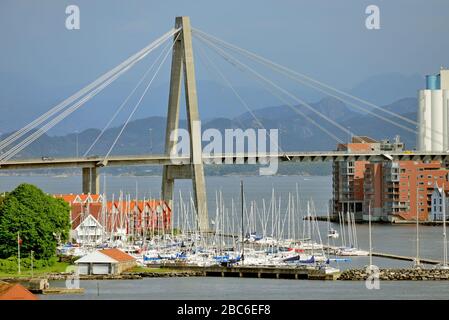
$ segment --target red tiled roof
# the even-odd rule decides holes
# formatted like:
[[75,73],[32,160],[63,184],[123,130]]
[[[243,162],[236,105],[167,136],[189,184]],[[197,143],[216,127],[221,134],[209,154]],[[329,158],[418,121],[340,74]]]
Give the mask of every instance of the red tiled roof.
[[111,248],[113,249],[106,249],[100,250],[101,253],[106,255],[116,260],[116,261],[123,262],[136,260],[135,258],[128,254],[116,248]]
[[76,229],[82,221],[81,220],[83,213],[85,218],[86,217],[90,214],[91,215],[98,221],[101,213],[102,208],[102,204],[100,203],[80,204],[82,203],[72,203],[71,209],[71,213],[72,229]]
[[56,198],[60,198],[69,203],[72,203],[78,197],[84,203],[90,195],[92,202],[99,202],[100,198],[100,194],[57,194],[53,196]]
[[28,290],[20,284],[16,283],[15,284],[3,282],[0,281],[0,300],[38,300],[38,298]]

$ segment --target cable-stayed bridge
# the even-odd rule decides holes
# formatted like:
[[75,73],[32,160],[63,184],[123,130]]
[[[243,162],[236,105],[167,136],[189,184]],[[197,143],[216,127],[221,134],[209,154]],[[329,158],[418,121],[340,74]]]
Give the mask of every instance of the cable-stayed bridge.
[[[12,170],[50,168],[82,168],[83,178],[83,192],[99,193],[99,168],[109,166],[163,165],[162,198],[172,204],[174,183],[176,179],[192,179],[195,206],[198,216],[198,227],[204,231],[208,229],[208,220],[205,183],[203,165],[208,163],[233,164],[259,163],[264,164],[271,160],[286,162],[341,161],[349,160],[382,161],[407,160],[422,161],[442,161],[447,165],[449,161],[449,152],[431,152],[409,151],[389,153],[385,151],[357,152],[327,151],[305,152],[298,151],[292,152],[283,150],[277,145],[276,152],[246,153],[225,154],[227,153],[203,154],[201,143],[201,133],[196,126],[200,119],[198,106],[192,38],[195,37],[202,45],[195,51],[202,60],[231,90],[237,99],[248,112],[253,119],[258,128],[265,128],[262,122],[224,73],[207,54],[206,47],[232,67],[255,80],[266,90],[299,116],[305,119],[336,143],[344,143],[344,137],[357,135],[327,115],[317,110],[290,90],[288,90],[255,69],[254,64],[265,67],[300,85],[309,87],[338,100],[357,111],[362,111],[402,130],[418,134],[419,124],[413,120],[354,96],[286,67],[271,61],[252,52],[229,43],[198,29],[192,28],[188,17],[176,17],[175,27],[91,83],[57,105],[24,127],[0,141],[0,170]],[[23,150],[106,88],[118,78],[158,48],[162,50],[129,94],[119,106],[83,156],[72,158],[56,158],[44,157],[36,159],[22,159],[18,157]],[[128,124],[137,111],[170,53],[172,55],[165,141],[165,154],[159,155],[154,154],[121,156],[113,155],[113,151]],[[140,87],[142,92],[129,113],[127,118],[106,153],[100,156],[89,156],[106,131],[124,108],[131,104],[132,98],[138,91]],[[189,156],[179,156],[173,153],[178,139],[181,89],[183,83],[186,103],[190,150]],[[444,134],[423,126],[437,135]],[[242,57],[250,60],[252,64],[242,62]]]
[[[394,152],[379,151],[367,152],[323,151],[318,151],[314,152],[286,152],[282,154],[259,153],[242,153],[202,154],[202,164],[266,164],[271,160],[275,159],[281,162],[312,162],[335,161],[368,161],[372,162],[389,161],[449,161],[449,153],[445,152],[420,152],[416,151]],[[108,166],[123,166],[168,165],[181,166],[192,163],[189,156],[174,156],[163,154],[149,154],[147,155],[130,155],[110,156],[105,162],[100,156],[90,157],[47,158],[36,158],[12,160],[2,163],[0,170],[40,169],[61,168],[98,168]]]

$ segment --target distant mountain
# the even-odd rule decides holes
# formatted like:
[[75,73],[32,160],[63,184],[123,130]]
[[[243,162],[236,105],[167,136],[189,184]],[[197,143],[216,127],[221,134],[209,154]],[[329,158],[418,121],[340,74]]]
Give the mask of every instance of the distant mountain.
[[[354,112],[347,107],[344,103],[334,98],[324,98],[315,103],[308,103],[311,108],[304,105],[299,105],[293,108],[290,106],[276,106],[263,108],[254,110],[252,113],[257,117],[274,120],[297,118],[302,113],[308,116],[316,115],[319,112],[333,120],[340,120],[345,119],[354,115]],[[253,118],[253,114],[247,112],[234,119],[237,121],[245,121]],[[314,112],[310,109],[316,110]]]
[[[88,83],[78,84],[67,84],[49,87],[44,84],[27,81],[25,77],[18,74],[0,72],[0,81],[3,85],[0,91],[0,133],[17,130],[33,120],[77,91]],[[238,116],[247,117],[251,116],[246,108],[254,110],[262,117],[270,119],[297,116],[289,107],[278,108],[279,100],[256,84],[252,86],[235,86],[235,89],[247,104],[247,108],[242,104],[229,86],[223,83],[212,81],[198,80],[198,86],[199,110],[203,121],[219,117],[240,120]],[[51,130],[49,135],[64,135],[76,131],[80,132],[90,128],[101,129],[124,100],[137,82],[137,77],[141,74],[131,74],[130,77],[120,78],[74,113]],[[367,79],[347,91],[352,94],[378,105],[386,105],[398,100],[402,97],[409,97],[416,96],[416,91],[424,86],[424,78],[418,75],[407,76],[395,73],[377,75]],[[132,119],[141,119],[153,116],[165,117],[168,103],[168,82],[152,86]],[[338,104],[335,99],[328,98],[313,104],[314,107],[335,119],[342,120],[345,116],[346,110],[342,103]],[[289,83],[290,87],[285,87],[289,91],[307,101],[319,100],[322,95],[318,92],[304,86],[299,86],[295,83]],[[134,106],[144,88],[140,88],[119,115],[113,125],[118,125],[124,122]],[[307,114],[311,114],[307,108],[300,107]],[[181,111],[180,117],[185,119],[185,111]],[[182,110],[184,110],[184,99],[181,99]],[[350,110],[357,113],[361,111]],[[332,104],[326,107],[326,103]]]
[[[234,118],[218,117],[202,122],[202,129],[215,128],[222,132],[229,128],[259,128],[258,120],[267,129],[279,129],[279,136],[281,148],[285,151],[335,150],[337,141],[324,131],[327,131],[336,136],[342,141],[348,141],[348,134],[337,128],[332,124],[311,111],[299,106],[319,127],[285,106],[261,108],[254,111],[257,120],[253,118],[251,114],[246,113]],[[399,128],[372,115],[356,113],[338,100],[332,99],[324,99],[310,106],[341,126],[348,129],[355,134],[371,136],[376,139],[392,138],[399,134],[409,150],[415,147],[415,134]],[[166,118],[153,116],[130,122],[120,138],[112,154],[138,154],[159,153],[163,152]],[[54,136],[45,135],[20,153],[20,157],[45,156],[74,156],[76,152],[76,145],[77,135],[73,133],[66,135]],[[416,117],[417,99],[413,98],[405,98],[381,108],[397,113],[414,121]],[[101,155],[107,152],[121,128],[121,126],[108,129],[90,154]],[[78,133],[78,154],[82,156],[101,131],[97,129],[88,129]],[[377,110],[376,113],[406,125],[403,121]],[[185,128],[187,123],[182,119],[180,125]]]
[[361,82],[348,92],[355,96],[366,100],[377,105],[386,105],[394,102],[403,97],[408,97],[417,96],[417,91],[424,88],[425,84],[425,77],[417,74],[409,75],[405,75],[398,73],[385,73],[370,77]]
[[[16,130],[26,125],[79,90],[82,86],[62,86],[49,88],[36,83],[28,83],[23,81],[16,75],[0,73],[0,83],[7,83],[0,91],[0,133]],[[53,128],[48,134],[55,135],[61,135],[77,131],[81,131],[91,128],[101,129],[109,120],[134,87],[135,83],[119,79]],[[213,81],[198,81],[197,87],[200,113],[203,120],[219,117],[226,117],[231,118],[237,116],[246,110],[229,87]],[[168,100],[169,83],[164,83],[157,86],[151,87],[132,119],[139,119],[154,116],[166,116]],[[258,108],[279,103],[279,101],[268,92],[258,87],[236,87],[235,89],[252,110]],[[124,122],[137,102],[144,88],[139,88],[119,115],[113,124],[118,125]],[[180,118],[185,118],[185,103],[182,97]]]

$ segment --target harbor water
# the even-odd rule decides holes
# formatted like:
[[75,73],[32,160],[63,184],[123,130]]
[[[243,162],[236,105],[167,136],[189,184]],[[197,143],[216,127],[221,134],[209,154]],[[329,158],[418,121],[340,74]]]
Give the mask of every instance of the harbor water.
[[[381,281],[381,290],[367,290],[363,281],[318,281],[298,280],[211,278],[199,278],[156,278],[137,280],[121,280],[81,281],[81,286],[86,290],[84,295],[42,296],[42,299],[264,299],[377,299],[447,299],[449,295],[449,281]],[[326,215],[328,205],[332,190],[332,179],[328,176],[251,176],[247,177],[232,176],[206,177],[210,217],[215,211],[215,193],[220,191],[226,204],[233,200],[240,203],[240,180],[244,181],[246,201],[270,201],[273,189],[282,203],[287,202],[289,192],[295,195],[297,184],[301,203],[312,199],[316,208],[316,215]],[[416,252],[416,230],[414,225],[403,225],[373,224],[372,231],[373,251],[391,253],[406,256],[414,256]],[[12,189],[22,182],[32,183],[49,193],[81,193],[81,176],[1,176],[0,181],[0,191]],[[112,194],[129,193],[134,199],[137,188],[138,198],[159,198],[161,176],[106,176],[106,192],[109,198]],[[420,257],[441,260],[443,252],[442,226],[420,226]],[[380,267],[410,267],[412,262],[373,257],[374,264]],[[358,245],[360,249],[368,250],[368,224],[357,224],[357,233]],[[346,263],[339,263],[339,269],[354,268],[362,268],[368,264],[368,257],[350,257],[351,261]],[[176,184],[175,198],[179,196],[179,191],[188,198],[191,187],[190,181],[181,181]],[[327,222],[318,222],[324,245],[328,240],[326,236]],[[333,229],[340,230],[338,224],[333,224]],[[334,244],[339,245],[341,240],[337,239]],[[303,223],[301,219],[296,219],[297,223]],[[100,289],[99,296],[97,290],[97,282]],[[301,210],[301,214],[305,216],[305,210]],[[103,189],[103,180],[102,176],[101,183]],[[58,286],[57,282],[51,286]]]

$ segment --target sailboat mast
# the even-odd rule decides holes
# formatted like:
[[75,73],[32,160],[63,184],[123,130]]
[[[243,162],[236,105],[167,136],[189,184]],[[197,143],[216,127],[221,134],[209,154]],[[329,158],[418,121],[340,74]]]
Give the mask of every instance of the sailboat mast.
[[242,253],[241,258],[242,264],[243,266],[244,260],[244,196],[243,181],[241,180],[240,188],[241,194],[241,215],[242,223],[241,227],[242,239]]
[[444,249],[443,256],[443,267],[447,267],[447,243],[446,224],[446,195],[444,185],[443,183],[442,196],[442,201],[443,209],[442,207],[443,213],[443,251]]
[[416,235],[417,239],[416,244],[416,259],[415,266],[419,266],[420,265],[419,252],[419,206],[418,208],[419,200],[419,188],[418,184],[417,182],[416,193]]
[[372,242],[371,225],[371,201],[370,201],[368,209],[368,213],[369,229],[369,262],[370,268],[372,265]]

